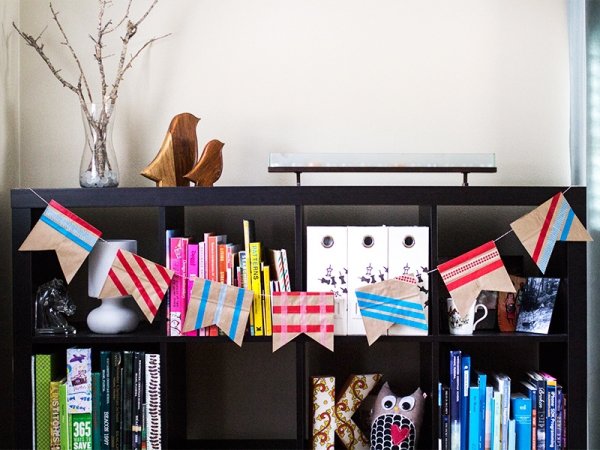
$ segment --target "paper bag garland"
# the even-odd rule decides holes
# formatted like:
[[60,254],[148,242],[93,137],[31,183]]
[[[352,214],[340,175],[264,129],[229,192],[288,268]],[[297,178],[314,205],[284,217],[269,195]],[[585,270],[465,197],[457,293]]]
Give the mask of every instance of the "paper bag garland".
[[253,291],[209,280],[199,278],[194,280],[184,324],[183,331],[187,332],[211,325],[216,325],[239,346],[241,346],[253,299]]
[[357,288],[356,295],[363,320],[369,345],[371,345],[394,324],[401,324],[420,329],[427,330],[428,326],[416,277],[404,275],[396,279],[391,279]]
[[125,250],[119,249],[111,267],[104,285],[98,298],[106,298],[131,295],[135,300],[149,322],[153,321],[172,279],[174,272],[160,265]]
[[52,199],[44,212],[19,249],[21,251],[55,250],[62,270],[67,283],[70,282],[83,263],[102,234],[100,231]]
[[494,242],[491,241],[464,254],[438,266],[440,274],[450,294],[456,303],[457,309],[461,316],[464,316],[475,301],[481,290],[487,290],[509,292],[516,292]]
[[273,322],[272,328],[273,336],[273,352],[303,333],[309,336],[330,350],[334,350],[334,295],[330,292],[273,292],[272,296],[273,312],[272,310]]
[[370,448],[368,439],[352,419],[352,417],[363,401],[380,380],[383,375],[376,373],[372,374],[352,375],[348,380],[342,389],[341,394],[336,404],[336,420],[337,424],[336,433],[347,449],[352,450],[367,450]]
[[511,227],[540,270],[544,273],[546,269],[556,241],[592,241],[591,237],[577,217],[562,193],[559,193],[526,215],[511,223]]
[[333,450],[335,443],[335,432],[336,428],[335,415],[335,377],[329,376],[311,377],[312,401],[313,420],[312,433],[312,450]]

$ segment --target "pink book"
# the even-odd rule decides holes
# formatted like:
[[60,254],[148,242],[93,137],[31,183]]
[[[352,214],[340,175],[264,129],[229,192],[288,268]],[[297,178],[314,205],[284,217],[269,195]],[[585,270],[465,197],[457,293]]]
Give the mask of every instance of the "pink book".
[[[187,290],[186,303],[186,310],[189,303],[189,299],[191,298],[191,292],[194,284],[194,280],[199,276],[199,243],[188,243],[188,256],[187,260],[188,268]],[[189,332],[184,332],[183,335],[188,336],[198,336],[198,330],[194,330]]]
[[170,267],[175,273],[170,289],[170,310],[169,314],[170,332],[170,336],[182,336],[183,323],[185,319],[187,288],[186,277],[187,279],[187,254],[188,250],[189,238],[181,237],[173,237],[170,241]]

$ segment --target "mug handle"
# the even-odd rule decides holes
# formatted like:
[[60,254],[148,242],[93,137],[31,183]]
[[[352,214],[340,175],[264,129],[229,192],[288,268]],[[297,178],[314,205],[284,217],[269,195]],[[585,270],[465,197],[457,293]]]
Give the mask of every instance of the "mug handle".
[[484,309],[484,315],[476,321],[475,321],[473,325],[473,329],[474,331],[476,327],[478,323],[479,323],[486,318],[488,314],[488,310],[486,306],[485,305],[480,303],[481,304],[477,304],[475,308],[475,312],[480,307]]

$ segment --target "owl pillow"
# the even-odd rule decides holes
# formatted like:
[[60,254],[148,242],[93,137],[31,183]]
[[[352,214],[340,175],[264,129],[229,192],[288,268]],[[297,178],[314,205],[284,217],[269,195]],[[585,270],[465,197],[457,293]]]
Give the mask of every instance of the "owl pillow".
[[387,382],[382,387],[376,398],[371,414],[371,423],[370,446],[371,450],[415,450],[423,416],[426,395],[418,388],[413,394],[403,397],[396,396],[391,390]]

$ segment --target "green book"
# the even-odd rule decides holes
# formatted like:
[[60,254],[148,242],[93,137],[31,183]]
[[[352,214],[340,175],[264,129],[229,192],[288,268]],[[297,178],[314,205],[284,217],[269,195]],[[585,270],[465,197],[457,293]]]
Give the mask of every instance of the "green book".
[[72,448],[70,445],[70,417],[67,411],[67,390],[66,379],[59,385],[59,392],[60,436],[60,444],[61,450],[71,450]]
[[71,428],[71,438],[72,450],[92,450],[92,413],[78,413],[76,414],[70,414]]
[[92,375],[92,432],[93,448],[99,450],[101,449],[102,433],[102,419],[100,403],[101,405],[101,376],[100,372],[93,372]]
[[51,436],[50,432],[51,428],[50,407],[50,383],[57,375],[57,356],[52,354],[36,354],[35,357],[35,420],[36,450],[50,450],[51,444]]

